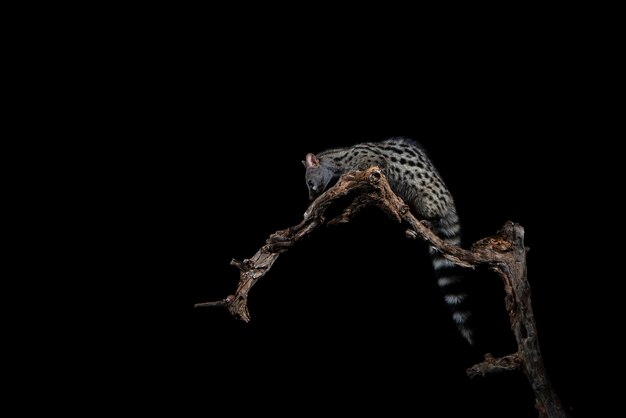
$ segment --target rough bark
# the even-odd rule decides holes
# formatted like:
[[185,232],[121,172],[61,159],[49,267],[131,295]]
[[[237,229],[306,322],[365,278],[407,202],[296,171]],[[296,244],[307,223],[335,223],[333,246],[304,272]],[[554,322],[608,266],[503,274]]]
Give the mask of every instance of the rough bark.
[[[509,221],[493,236],[482,239],[472,245],[471,250],[466,250],[443,241],[429,229],[426,222],[421,222],[410,212],[409,208],[391,189],[384,175],[378,167],[372,167],[366,170],[348,173],[342,176],[338,183],[313,201],[304,214],[302,222],[295,226],[274,232],[252,258],[241,261],[232,260],[231,264],[240,270],[239,284],[235,293],[220,301],[196,304],[196,307],[221,306],[226,307],[232,315],[247,322],[250,318],[247,303],[249,293],[254,284],[267,273],[280,254],[324,224],[345,223],[366,206],[375,205],[393,219],[408,226],[406,233],[409,238],[421,238],[440,250],[445,257],[456,264],[470,268],[482,265],[492,269],[502,278],[505,291],[505,304],[510,320],[511,328],[517,342],[517,352],[500,358],[495,358],[487,354],[484,361],[466,370],[470,378],[498,372],[519,370],[525,374],[535,394],[536,408],[540,418],[564,418],[569,416],[550,383],[543,364],[530,297],[530,288],[527,278],[526,257],[527,249],[524,245],[524,227]],[[326,221],[325,211],[340,198],[350,195],[351,199],[339,217]]]

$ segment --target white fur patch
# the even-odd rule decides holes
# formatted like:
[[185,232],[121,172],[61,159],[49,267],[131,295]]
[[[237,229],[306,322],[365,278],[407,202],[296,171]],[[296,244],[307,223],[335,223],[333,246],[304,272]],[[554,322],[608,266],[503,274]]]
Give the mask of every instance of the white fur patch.
[[451,267],[455,266],[455,264],[448,260],[444,258],[436,258],[432,261],[434,269],[437,270],[446,267]]
[[452,295],[448,294],[450,295],[445,295],[444,298],[447,304],[452,305],[457,305],[461,303],[465,299],[465,295]]
[[453,316],[453,320],[458,324],[462,324],[466,321],[469,316],[469,314],[465,312],[454,312],[452,316]]
[[445,287],[459,282],[459,279],[460,278],[452,276],[454,277],[442,277],[438,279],[438,285],[441,287]]

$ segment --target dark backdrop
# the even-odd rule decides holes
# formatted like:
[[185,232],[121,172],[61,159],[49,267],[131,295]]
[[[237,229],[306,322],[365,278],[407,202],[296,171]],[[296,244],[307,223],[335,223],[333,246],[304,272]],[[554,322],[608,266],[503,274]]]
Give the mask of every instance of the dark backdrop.
[[[479,360],[481,352],[469,348],[456,332],[435,285],[424,243],[404,239],[403,229],[374,210],[367,211],[349,225],[323,229],[282,256],[250,294],[251,323],[243,324],[221,310],[193,310],[193,303],[221,299],[235,290],[239,272],[228,264],[232,258],[250,258],[272,232],[298,223],[308,203],[301,160],[307,152],[396,136],[416,138],[424,145],[456,198],[466,244],[496,232],[509,219],[525,226],[529,256],[529,276],[540,339],[549,375],[566,404],[576,407],[576,377],[572,372],[576,355],[577,281],[571,277],[575,269],[554,255],[557,248],[567,247],[573,257],[580,255],[569,227],[559,216],[570,204],[562,172],[554,167],[562,151],[549,149],[558,120],[543,121],[521,110],[494,105],[468,113],[446,109],[353,106],[330,98],[315,110],[299,111],[302,99],[277,105],[257,101],[254,110],[210,110],[187,117],[177,114],[181,133],[159,144],[152,166],[157,172],[147,173],[152,203],[137,214],[142,236],[152,250],[146,258],[148,295],[157,289],[158,299],[148,302],[140,327],[158,338],[161,366],[178,377],[163,384],[188,387],[186,404],[215,408],[219,405],[275,411],[348,411],[378,409],[387,413],[408,409],[438,409],[444,417],[464,411],[484,416],[533,417],[532,392],[522,377],[514,373],[469,381],[464,370]],[[503,355],[514,349],[505,317],[501,282],[489,271],[468,272],[477,306],[476,317],[481,339],[479,349]]]
[[564,402],[578,412],[586,404],[580,396],[582,380],[573,370],[583,349],[579,346],[582,281],[579,266],[594,255],[593,249],[583,247],[569,220],[583,212],[579,201],[584,192],[580,159],[592,157],[571,141],[588,135],[592,124],[578,109],[577,98],[555,74],[473,73],[457,79],[453,70],[422,76],[424,87],[410,86],[386,74],[375,86],[354,74],[294,79],[287,74],[248,74],[227,66],[208,76],[190,60],[181,65],[192,73],[178,70],[164,89],[141,88],[141,106],[132,134],[140,138],[126,157],[134,174],[124,181],[123,206],[116,208],[127,230],[116,254],[119,259],[132,261],[119,290],[137,315],[125,320],[124,342],[115,348],[137,365],[128,381],[149,387],[146,402],[154,406],[216,410],[301,413],[381,411],[384,415],[407,411],[439,410],[437,416],[455,416],[461,413],[486,417],[534,417],[532,392],[521,374],[513,373],[469,381],[464,370],[479,361],[484,350],[502,356],[514,349],[505,314],[501,282],[489,271],[468,272],[477,306],[476,317],[481,338],[479,350],[472,349],[458,336],[436,287],[424,243],[405,239],[403,229],[376,211],[366,211],[348,225],[322,229],[280,257],[268,274],[253,289],[248,300],[253,321],[245,325],[222,310],[196,310],[193,303],[221,299],[235,290],[239,275],[229,260],[251,257],[273,231],[297,224],[309,203],[301,161],[306,153],[394,136],[407,136],[422,142],[455,197],[462,224],[465,245],[495,233],[508,219],[525,227],[533,305],[548,374]]
[[[47,308],[35,318],[46,326],[45,333],[19,325],[34,340],[25,354],[54,369],[28,371],[7,355],[26,383],[9,380],[14,388],[41,386],[49,397],[30,396],[21,406],[48,406],[48,399],[80,409],[83,417],[107,408],[137,415],[200,416],[290,414],[397,415],[507,417],[534,417],[532,393],[521,375],[512,373],[469,381],[464,370],[481,359],[482,350],[507,355],[513,347],[506,320],[501,282],[489,271],[470,272],[481,350],[473,350],[458,336],[436,286],[424,244],[406,239],[403,229],[372,209],[347,225],[322,229],[282,256],[250,293],[251,323],[243,324],[221,310],[194,310],[194,303],[222,299],[237,287],[238,272],[229,261],[252,256],[272,232],[298,223],[309,203],[301,161],[308,152],[395,136],[407,136],[423,143],[456,199],[466,245],[494,233],[509,219],[525,227],[532,300],[547,371],[563,401],[581,417],[612,416],[590,411],[622,396],[610,397],[607,380],[587,375],[603,372],[621,377],[613,369],[622,357],[623,344],[608,340],[621,335],[623,324],[612,325],[602,306],[620,307],[621,258],[609,254],[614,245],[600,238],[601,232],[620,242],[622,155],[617,149],[623,136],[606,128],[611,119],[621,120],[618,78],[610,78],[620,55],[612,44],[614,25],[593,15],[575,16],[576,8],[517,10],[469,15],[402,13],[370,19],[357,13],[308,7],[306,13],[261,5],[257,11],[237,3],[235,13],[142,7],[139,13],[118,9],[98,27],[89,17],[75,19],[98,36],[67,26],[67,41],[40,35],[35,43],[51,45],[49,57],[22,47],[37,59],[33,75],[18,86],[53,87],[35,98],[27,89],[21,97],[49,116],[30,115],[23,128],[42,127],[44,134],[24,135],[25,156],[55,150],[35,177],[50,188],[47,195],[20,185],[25,195],[39,198],[28,215],[55,228],[43,238],[25,230],[22,238],[42,248],[54,262],[32,257],[23,266],[40,265],[45,271],[35,276],[70,302],[46,294],[46,300],[65,314],[57,319]],[[34,308],[29,292],[5,292],[5,298],[18,298],[25,312]],[[9,182],[32,170],[28,164],[8,175]],[[24,270],[24,285],[41,289]],[[20,324],[20,309],[6,321]]]

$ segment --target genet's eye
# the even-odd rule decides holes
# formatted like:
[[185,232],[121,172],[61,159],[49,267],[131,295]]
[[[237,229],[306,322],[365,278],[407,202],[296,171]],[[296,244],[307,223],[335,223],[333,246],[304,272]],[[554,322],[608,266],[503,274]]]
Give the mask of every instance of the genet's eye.
[[308,181],[308,186],[312,188],[313,188],[314,185],[312,181]]

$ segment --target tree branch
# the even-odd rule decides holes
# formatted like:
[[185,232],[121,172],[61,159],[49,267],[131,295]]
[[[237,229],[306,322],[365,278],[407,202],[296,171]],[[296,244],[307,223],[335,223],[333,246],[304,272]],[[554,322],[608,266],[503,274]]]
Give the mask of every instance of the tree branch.
[[[497,234],[474,243],[469,251],[444,242],[410,212],[409,208],[391,189],[382,171],[377,167],[371,167],[367,170],[351,172],[343,175],[335,186],[329,189],[310,204],[299,224],[272,234],[252,258],[241,261],[232,260],[231,264],[240,270],[239,284],[235,293],[220,301],[196,304],[195,307],[227,307],[231,314],[247,322],[250,318],[247,303],[249,292],[256,282],[267,273],[281,253],[287,251],[296,243],[324,224],[346,223],[364,208],[374,204],[394,220],[409,225],[406,234],[409,238],[421,238],[439,250],[445,258],[458,265],[470,268],[483,265],[495,271],[503,280],[505,292],[505,305],[510,318],[511,327],[519,348],[516,353],[500,358],[495,358],[488,354],[483,362],[466,370],[470,377],[520,369],[526,376],[535,393],[536,405],[540,418],[564,418],[568,417],[546,374],[539,346],[535,321],[530,299],[530,287],[527,279],[526,258],[527,249],[524,245],[524,227],[508,221]],[[327,222],[324,215],[329,207],[345,196],[353,197],[339,216]]]
[[485,355],[485,361],[475,365],[468,369],[467,368],[467,373],[470,378],[478,376],[485,376],[491,373],[497,373],[505,371],[510,371],[520,369],[522,364],[522,360],[517,353],[499,358],[495,358],[489,353]]

